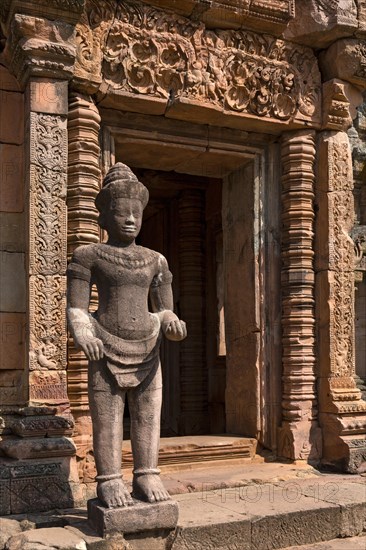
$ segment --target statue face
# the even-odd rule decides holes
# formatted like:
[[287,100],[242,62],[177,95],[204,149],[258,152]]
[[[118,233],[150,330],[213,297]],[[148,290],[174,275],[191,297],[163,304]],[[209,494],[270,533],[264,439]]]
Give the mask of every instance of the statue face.
[[106,229],[111,240],[127,244],[133,242],[137,236],[141,228],[143,211],[142,203],[137,199],[120,198],[116,200],[114,207],[106,214]]

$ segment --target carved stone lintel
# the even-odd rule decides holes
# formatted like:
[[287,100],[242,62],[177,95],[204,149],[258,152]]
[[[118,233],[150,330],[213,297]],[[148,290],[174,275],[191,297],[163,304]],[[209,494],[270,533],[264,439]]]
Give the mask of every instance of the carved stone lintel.
[[366,432],[366,403],[362,400],[360,391],[355,382],[354,299],[354,274],[355,262],[354,243],[350,235],[354,225],[353,179],[351,151],[347,134],[340,132],[326,132],[320,135],[319,145],[317,195],[316,199],[319,211],[316,234],[317,270],[316,280],[318,333],[319,387],[319,404],[324,446],[324,461],[351,471],[357,466],[357,459],[353,456],[347,441]]
[[311,131],[284,134],[282,144],[282,154],[283,170],[282,181],[283,189],[282,202],[283,206],[282,215],[283,224],[282,249],[283,267],[282,271],[283,381],[283,422],[279,432],[279,455],[292,459],[306,459],[314,461],[320,457],[321,445],[320,431],[317,425],[317,416],[315,382],[315,340],[313,242],[314,211],[313,207],[314,191],[315,134]]
[[[75,67],[75,76],[88,90],[92,86],[107,96],[128,102],[133,97],[135,110],[139,102],[150,102],[159,113],[175,116],[175,108],[209,109],[211,113],[232,114],[279,122],[294,121],[300,126],[306,123],[319,123],[320,77],[315,56],[311,50],[276,39],[272,36],[260,35],[248,31],[218,30],[208,30],[200,23],[135,2],[118,3],[112,0],[97,6],[92,0],[88,0],[86,11],[81,22],[77,26],[77,59]],[[157,31],[153,36],[152,29]]]

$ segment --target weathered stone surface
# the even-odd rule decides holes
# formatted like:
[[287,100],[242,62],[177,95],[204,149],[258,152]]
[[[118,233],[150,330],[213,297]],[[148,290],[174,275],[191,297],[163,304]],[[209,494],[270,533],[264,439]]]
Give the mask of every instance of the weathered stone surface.
[[363,89],[366,89],[366,72],[365,68],[366,56],[366,42],[363,40],[349,38],[336,41],[325,51],[320,54],[319,59],[320,66],[324,80],[329,80],[333,78],[337,78],[351,83]]
[[323,487],[316,483],[311,487],[303,489],[302,493],[315,499],[339,505],[340,507],[340,537],[350,537],[362,534],[366,527],[366,483],[354,483],[342,481],[342,483],[335,482],[323,485]]
[[53,437],[51,438],[40,438],[18,439],[7,440],[0,442],[0,450],[7,456],[11,458],[22,459],[55,457],[68,456],[73,456],[76,451],[75,445],[71,440],[64,437],[62,438]]
[[25,370],[8,370],[0,369],[0,387],[5,388],[10,388],[15,387],[20,390],[20,394],[25,380]]
[[0,311],[5,312],[26,312],[26,284],[25,261],[25,257],[24,253],[11,252],[13,253],[0,251]]
[[174,529],[177,524],[179,511],[177,502],[170,500],[154,503],[146,503],[135,500],[132,506],[113,508],[104,508],[98,499],[88,501],[88,516],[89,520],[100,535],[104,537],[106,535],[113,532],[130,533],[135,533],[157,529]]
[[323,48],[339,38],[352,35],[358,29],[357,13],[357,9],[355,0],[342,0],[334,2],[327,0],[296,0],[295,7],[295,18],[290,22],[283,34],[286,39],[291,40],[317,48]]
[[228,548],[240,548],[240,550],[251,550],[251,539],[250,522],[244,520],[240,522],[227,523],[225,522],[209,526],[209,523],[204,527],[190,527],[182,529],[178,528],[177,534],[172,547],[175,550],[190,550],[196,548],[200,550],[225,550]]
[[29,375],[29,397],[30,401],[36,403],[49,404],[51,405],[59,403],[64,403],[68,401],[66,379],[67,381],[66,371],[60,371],[34,370]]
[[81,538],[68,530],[62,528],[54,527],[52,528],[31,530],[11,537],[7,544],[7,550],[82,550],[86,550],[87,548],[85,541]]
[[362,37],[366,37],[366,1],[364,0],[355,0],[357,1],[358,13],[358,19],[359,25],[358,32],[357,34]]
[[0,515],[7,515],[11,513],[10,494],[10,486],[9,471],[3,471],[1,475],[0,484]]
[[[289,482],[278,488],[272,485],[252,485],[204,492],[200,500],[194,494],[177,496],[180,511],[178,524],[179,534],[177,540],[188,538],[177,548],[188,549],[195,539],[195,531],[199,537],[199,543],[206,550],[216,547],[210,544],[212,532],[220,544],[218,548],[226,549],[225,540],[231,540],[237,544],[247,544],[248,548],[262,550],[281,548],[295,544],[327,540],[337,537],[340,531],[340,508],[336,504],[321,502],[303,495],[300,483]],[[223,534],[227,531],[227,539]]]
[[13,432],[19,436],[24,437],[51,437],[65,435],[71,435],[73,428],[73,422],[71,418],[67,418],[60,416],[38,414],[38,415],[34,417],[26,415],[15,422],[12,428]]
[[26,100],[27,109],[34,112],[43,113],[50,113],[60,115],[68,115],[68,82],[60,80],[53,80],[42,78],[31,78],[27,87]]
[[338,79],[334,79],[328,81],[323,84],[323,126],[325,129],[346,130],[352,125],[352,121],[357,117],[357,108],[363,103],[363,97],[360,91],[352,85]]
[[25,252],[25,224],[24,215],[21,213],[0,212],[0,250],[8,252]]
[[[22,86],[26,84],[29,77],[34,76],[68,79],[72,76],[75,57],[74,27],[64,20],[60,19],[60,15],[52,20],[48,20],[44,11],[38,12],[38,16],[34,16],[34,4],[27,3],[33,7],[33,13],[14,13],[6,32],[10,35],[7,41],[4,54],[16,77]],[[61,6],[60,1],[57,6]]]
[[22,212],[24,209],[24,181],[23,176],[24,168],[23,164],[24,160],[23,147],[15,145],[3,144],[0,143],[0,168],[1,172],[0,183],[0,193],[1,199],[0,210],[3,212]]
[[351,537],[353,538],[335,539],[330,541],[313,544],[310,545],[308,544],[300,546],[292,546],[285,549],[286,550],[364,550],[366,546],[366,537]]
[[14,92],[4,91],[0,91],[1,101],[1,110],[0,133],[0,142],[8,144],[15,144],[19,145],[23,142],[24,136],[24,105],[23,94]]
[[8,475],[10,482],[9,488],[10,496],[9,509],[8,513],[18,514],[40,512],[50,510],[57,508],[69,508],[74,505],[74,500],[71,488],[74,477],[73,467],[72,463],[73,459],[69,457],[61,457],[57,459],[28,459],[24,461],[11,461],[2,467],[3,473]]
[[[9,539],[22,531],[22,529],[18,521],[4,518],[0,518],[0,549],[2,550]],[[1,488],[0,490],[0,498],[1,496]],[[0,514],[1,512],[1,504],[0,506]],[[0,483],[1,485],[1,480]]]
[[20,88],[19,84],[15,78],[5,66],[0,63],[0,90],[20,92]]
[[0,312],[0,341],[1,345],[0,358],[0,369],[10,370],[15,369],[23,369],[25,360],[25,347],[26,325],[26,317],[24,313],[12,313]]
[[199,0],[185,0],[178,2],[175,0],[144,0],[144,3],[163,9],[171,10],[180,15],[186,16],[194,20],[199,20],[204,22],[208,28],[242,28],[257,29],[261,31],[267,31],[273,34],[279,34],[285,27],[289,20],[294,16],[295,0],[286,0],[282,1],[274,0],[265,3],[259,0],[231,0],[227,2],[216,0],[207,3]]

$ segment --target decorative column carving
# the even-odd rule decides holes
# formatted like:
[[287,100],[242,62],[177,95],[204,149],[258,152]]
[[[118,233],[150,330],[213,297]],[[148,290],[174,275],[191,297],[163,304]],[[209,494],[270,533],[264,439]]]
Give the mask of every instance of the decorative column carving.
[[[67,246],[67,224],[66,201],[68,153],[67,141],[68,81],[72,76],[75,57],[74,27],[82,8],[83,0],[74,0],[61,3],[57,0],[19,2],[15,0],[8,0],[1,5],[0,15],[7,38],[4,55],[25,92],[26,102],[25,121],[25,179],[27,222],[27,256],[28,284],[26,361],[28,368],[28,378],[25,382],[28,395],[27,406],[19,410],[11,427],[13,438],[1,442],[1,454],[7,457],[6,464],[2,464],[5,478],[9,479],[10,513],[21,513],[75,505],[79,498],[74,443],[67,436],[71,435],[73,424],[67,392],[66,365],[66,349],[67,344],[65,311]],[[14,458],[22,460],[21,471],[14,476]]]
[[324,461],[343,469],[354,471],[361,462],[366,459],[366,402],[362,400],[360,391],[357,387],[355,381],[354,300],[355,254],[353,241],[350,236],[354,223],[354,207],[352,161],[351,150],[347,134],[343,132],[323,132],[319,138],[318,176],[316,200],[318,208],[317,237],[317,257],[316,272],[318,338],[320,421],[323,431]]
[[[77,246],[98,242],[100,238],[100,229],[97,222],[98,214],[94,201],[100,187],[101,180],[99,134],[100,126],[100,115],[91,97],[71,91],[69,98],[68,129],[69,148],[67,201],[68,211],[68,228],[67,241],[69,259]],[[75,349],[71,335],[68,341],[68,392],[70,400],[71,410],[75,420],[74,440],[77,446],[77,455],[79,459],[84,459],[92,447],[92,429],[89,409],[87,380],[88,362],[84,353]],[[85,481],[86,477],[91,477],[85,472],[86,460],[80,460],[79,465],[79,475]],[[91,309],[97,309],[97,295],[93,292],[91,303]]]
[[279,455],[292,459],[306,459],[314,461],[321,457],[321,439],[317,419],[316,388],[315,390],[316,377],[314,291],[315,277],[314,269],[313,228],[315,215],[313,206],[314,192],[315,133],[311,130],[285,134],[282,141],[282,161],[283,165],[282,186],[282,221],[283,225],[282,242],[282,318],[283,340],[283,419],[279,434]]
[[179,285],[179,310],[178,315],[185,318],[190,335],[180,346],[180,384],[181,406],[180,431],[182,435],[186,433],[190,434],[207,433],[208,425],[208,393],[207,370],[205,358],[205,340],[203,320],[204,310],[204,261],[202,227],[204,212],[204,198],[201,191],[193,190],[188,190],[181,193],[178,204],[179,214],[179,262],[180,266]]
[[[29,320],[29,401],[33,404],[57,404],[63,409],[68,406],[68,400],[66,384],[66,321],[65,317],[66,267],[66,215],[67,123],[65,114],[46,114],[30,110],[29,118],[30,140],[28,141],[29,153],[28,175],[29,181],[29,302],[28,316]],[[38,81],[34,80],[29,83],[33,90],[40,89]]]

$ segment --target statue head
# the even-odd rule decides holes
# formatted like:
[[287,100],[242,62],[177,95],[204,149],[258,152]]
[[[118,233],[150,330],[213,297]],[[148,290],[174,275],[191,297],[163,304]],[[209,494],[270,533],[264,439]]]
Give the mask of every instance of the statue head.
[[147,206],[149,195],[147,188],[138,180],[136,176],[129,167],[119,162],[110,168],[103,182],[103,186],[96,198],[95,203],[99,213],[98,224],[108,232],[110,238],[124,242],[132,241],[137,235],[141,227],[143,209]]

